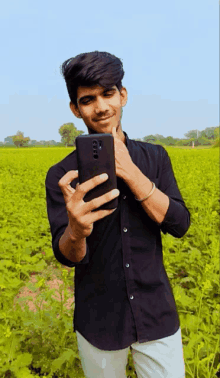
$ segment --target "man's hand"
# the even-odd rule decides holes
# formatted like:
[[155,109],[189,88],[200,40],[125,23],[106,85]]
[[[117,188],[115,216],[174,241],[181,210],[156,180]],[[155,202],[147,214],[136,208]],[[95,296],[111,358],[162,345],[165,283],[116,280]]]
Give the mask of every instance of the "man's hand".
[[128,150],[126,146],[118,137],[115,126],[114,128],[113,126],[112,133],[112,134],[114,138],[115,160],[116,172],[116,176],[117,176],[123,179],[127,178],[131,173],[134,167],[134,164],[132,160]]
[[110,201],[118,196],[119,196],[119,192],[116,188],[107,193],[88,202],[84,202],[83,199],[87,192],[99,185],[108,179],[108,176],[103,178],[101,175],[96,176],[79,185],[74,190],[70,185],[71,182],[78,177],[78,171],[69,171],[61,178],[58,184],[63,194],[69,219],[69,224],[71,228],[72,234],[72,239],[79,240],[89,236],[92,232],[93,228],[93,223],[98,220],[103,218],[113,213],[116,209],[112,209],[100,210],[93,212],[91,211],[98,208],[105,203]]

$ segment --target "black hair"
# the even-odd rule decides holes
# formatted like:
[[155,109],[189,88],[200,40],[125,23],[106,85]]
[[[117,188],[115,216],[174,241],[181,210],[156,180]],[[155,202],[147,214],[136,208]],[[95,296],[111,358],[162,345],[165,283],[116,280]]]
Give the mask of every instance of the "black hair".
[[77,107],[77,88],[80,86],[90,86],[99,85],[104,87],[108,89],[115,85],[116,85],[119,91],[121,90],[122,86],[122,81],[124,74],[123,65],[120,59],[113,55],[109,53],[105,52],[93,51],[95,52],[84,53],[80,54],[73,58],[68,59],[62,64],[61,68],[61,72],[65,80],[70,99],[73,104]]

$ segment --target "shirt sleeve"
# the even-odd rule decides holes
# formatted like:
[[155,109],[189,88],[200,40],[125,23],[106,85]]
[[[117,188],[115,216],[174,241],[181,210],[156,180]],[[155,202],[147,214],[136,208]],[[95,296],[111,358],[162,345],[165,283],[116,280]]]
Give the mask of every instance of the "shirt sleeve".
[[189,228],[190,224],[190,213],[186,206],[184,201],[179,190],[175,176],[173,170],[170,158],[167,152],[163,146],[162,149],[162,174],[160,180],[160,190],[164,193],[169,197],[169,206],[167,212],[163,221],[159,226],[161,230],[164,234],[168,233],[175,237],[179,238],[183,237]]
[[59,187],[58,183],[61,178],[66,172],[62,168],[55,165],[51,167],[47,173],[45,183],[46,195],[47,211],[50,228],[52,236],[52,246],[55,258],[62,264],[69,267],[74,267],[77,265],[85,264],[89,262],[89,250],[87,242],[86,244],[86,254],[82,260],[78,263],[68,260],[61,252],[59,248],[59,242],[60,238],[63,234],[69,222],[67,213],[65,203],[61,189]]

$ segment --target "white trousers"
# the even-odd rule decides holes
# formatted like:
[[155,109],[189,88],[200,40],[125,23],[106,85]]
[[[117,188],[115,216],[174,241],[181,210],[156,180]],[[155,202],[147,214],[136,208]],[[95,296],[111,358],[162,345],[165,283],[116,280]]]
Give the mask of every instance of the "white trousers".
[[[135,368],[138,378],[185,378],[185,370],[183,350],[181,335],[181,327],[174,335],[157,340],[141,343],[138,342],[134,343],[130,346],[133,358]],[[105,351],[98,349],[92,345],[77,331],[76,331],[79,355],[81,359],[82,367],[86,378],[126,378],[126,369],[129,347],[125,349],[116,351]]]

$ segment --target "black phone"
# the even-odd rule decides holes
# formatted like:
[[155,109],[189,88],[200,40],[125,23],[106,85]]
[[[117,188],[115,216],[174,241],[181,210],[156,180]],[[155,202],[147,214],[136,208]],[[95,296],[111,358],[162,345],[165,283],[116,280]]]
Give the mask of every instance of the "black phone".
[[[117,183],[115,163],[114,138],[111,133],[101,133],[99,134],[79,135],[76,139],[76,147],[79,178],[79,184],[80,184],[94,177],[103,173],[108,173],[108,179],[85,194],[84,201],[87,202],[95,198],[99,197],[117,187]],[[102,205],[97,209],[93,210],[94,211],[102,209],[115,209],[118,205],[118,196],[112,200]]]

